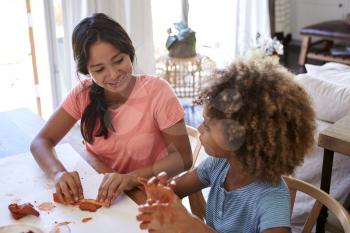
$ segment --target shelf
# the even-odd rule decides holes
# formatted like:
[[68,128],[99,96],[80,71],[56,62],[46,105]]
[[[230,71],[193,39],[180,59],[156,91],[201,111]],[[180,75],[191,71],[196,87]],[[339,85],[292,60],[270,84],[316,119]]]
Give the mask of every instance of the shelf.
[[344,64],[350,65],[350,56],[343,56],[345,57],[337,56],[338,57],[330,55],[332,54],[317,53],[313,52],[309,52],[307,55],[307,58],[309,58],[323,61],[336,62]]

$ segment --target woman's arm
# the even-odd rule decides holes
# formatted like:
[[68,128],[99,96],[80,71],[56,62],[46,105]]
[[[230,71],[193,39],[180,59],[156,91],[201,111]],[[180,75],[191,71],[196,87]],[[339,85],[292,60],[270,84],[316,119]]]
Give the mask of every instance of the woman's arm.
[[189,169],[192,165],[192,154],[191,147],[186,129],[185,122],[182,120],[174,125],[162,131],[162,135],[167,146],[168,155],[161,159],[157,161],[152,165],[141,169],[136,170],[130,173],[131,174],[137,177],[141,177],[148,178],[154,176],[163,171],[164,171],[171,177]]
[[39,165],[50,178],[55,180],[57,190],[59,195],[64,195],[67,202],[71,202],[82,197],[82,190],[80,180],[78,174],[75,172],[67,172],[63,165],[58,159],[54,148],[57,144],[75,124],[76,120],[72,117],[61,107],[50,117],[50,118],[32,142],[30,149],[35,159]]
[[140,184],[137,179],[139,177],[149,178],[163,171],[167,172],[171,177],[189,169],[192,165],[192,153],[190,144],[184,121],[182,120],[174,125],[162,131],[162,134],[167,146],[168,155],[157,161],[152,165],[138,169],[125,175],[115,173],[107,174],[102,182],[97,199],[98,200],[105,203],[105,205],[109,206],[113,200],[119,196],[124,190],[130,190]]

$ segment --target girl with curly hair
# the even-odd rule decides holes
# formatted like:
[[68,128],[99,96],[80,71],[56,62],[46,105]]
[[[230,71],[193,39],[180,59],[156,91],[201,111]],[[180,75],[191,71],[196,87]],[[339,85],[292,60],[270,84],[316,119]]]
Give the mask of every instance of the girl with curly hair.
[[[282,176],[291,174],[295,168],[303,162],[304,156],[314,144],[315,116],[308,96],[304,90],[293,81],[293,75],[280,65],[269,59],[258,60],[242,59],[237,61],[225,70],[217,72],[215,82],[202,92],[196,102],[204,104],[204,121],[199,128],[201,141],[206,153],[210,155],[207,159],[200,163],[198,167],[178,178],[175,186],[167,181],[166,175],[161,174],[156,178],[150,179],[146,185],[146,191],[150,200],[148,204],[140,207],[140,214],[136,217],[141,223],[140,228],[162,232],[244,232],[285,233],[290,232],[290,194]],[[211,187],[206,206],[206,224],[201,221],[186,210],[178,197],[185,197],[206,187]]]

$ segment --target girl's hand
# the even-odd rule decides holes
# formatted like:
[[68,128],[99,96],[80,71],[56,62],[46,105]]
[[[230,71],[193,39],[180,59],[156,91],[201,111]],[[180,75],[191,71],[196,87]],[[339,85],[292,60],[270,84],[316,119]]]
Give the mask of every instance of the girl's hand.
[[176,184],[174,180],[168,181],[167,174],[164,172],[160,172],[156,177],[152,177],[148,180],[144,178],[138,178],[139,182],[144,186],[147,197],[147,202],[149,203],[156,202],[156,201],[160,203],[167,203],[176,196],[173,190]]
[[60,172],[56,174],[54,180],[56,188],[56,192],[58,196],[62,201],[63,199],[66,204],[73,204],[84,198],[83,193],[83,191],[80,179],[78,172],[75,171],[71,172],[63,171],[65,172]]
[[128,174],[110,173],[104,175],[104,177],[99,189],[97,200],[101,203],[105,203],[103,204],[107,207],[109,207],[114,200],[124,191],[127,191],[132,189],[138,185],[139,185],[139,183],[136,177]]
[[140,213],[137,217],[137,220],[141,222],[140,225],[140,229],[145,229],[151,232],[165,232],[170,233],[187,232],[191,229],[193,217],[186,209],[182,204],[179,198],[173,193],[173,198],[167,203],[153,202],[155,203],[149,204],[147,203],[139,208]]

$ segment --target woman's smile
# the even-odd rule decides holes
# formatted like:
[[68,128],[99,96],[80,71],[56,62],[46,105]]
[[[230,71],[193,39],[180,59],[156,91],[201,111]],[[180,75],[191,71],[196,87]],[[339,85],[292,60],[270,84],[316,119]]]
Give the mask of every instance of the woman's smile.
[[125,76],[123,76],[119,77],[119,78],[115,80],[111,80],[107,82],[106,83],[106,84],[114,87],[119,86],[124,80],[125,82]]

